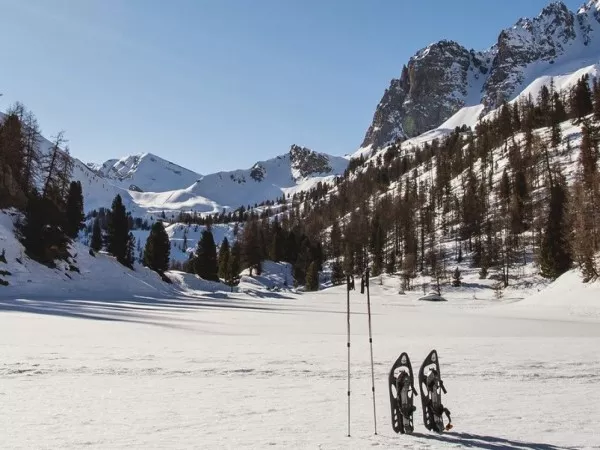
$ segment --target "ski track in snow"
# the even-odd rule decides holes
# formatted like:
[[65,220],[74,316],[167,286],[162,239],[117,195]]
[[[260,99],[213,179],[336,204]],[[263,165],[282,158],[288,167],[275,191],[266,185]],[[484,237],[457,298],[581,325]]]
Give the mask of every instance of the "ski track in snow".
[[[521,306],[505,301],[455,299],[446,303],[419,303],[417,292],[401,296],[392,289],[372,282],[372,297],[378,436],[373,436],[373,426],[366,301],[357,291],[351,293],[352,438],[346,437],[346,342],[345,287],[339,287],[313,294],[297,295],[284,293],[280,299],[255,300],[238,293],[235,299],[207,302],[192,300],[154,302],[146,306],[140,301],[81,301],[56,309],[51,301],[0,300],[0,429],[3,448],[344,448],[441,448],[522,449],[599,448],[600,439],[597,422],[598,384],[600,380],[600,321],[565,315],[554,309],[542,318],[533,317],[542,306]],[[439,436],[424,429],[418,396],[414,436],[395,435],[391,429],[386,374],[399,353],[407,350],[416,370],[431,348],[437,348],[447,392],[443,403],[451,410],[455,429]],[[67,307],[102,314],[102,320],[66,317]],[[24,313],[23,302],[31,307]]]

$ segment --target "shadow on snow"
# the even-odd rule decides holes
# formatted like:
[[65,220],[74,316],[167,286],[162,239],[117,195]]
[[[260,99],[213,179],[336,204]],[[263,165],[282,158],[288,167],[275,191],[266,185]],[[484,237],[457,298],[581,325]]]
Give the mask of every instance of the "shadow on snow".
[[[169,299],[146,296],[135,295],[128,298],[90,298],[85,295],[70,299],[67,295],[41,298],[24,296],[25,298],[10,299],[0,298],[0,312],[17,312],[106,321],[117,321],[149,324],[177,328],[184,327],[174,322],[182,323],[186,320],[180,316],[174,317],[160,313],[177,311],[181,312],[206,309],[229,310],[236,310],[254,312],[272,311],[276,309],[268,305],[251,300],[229,297],[223,293],[209,293],[199,297],[189,297],[181,296]],[[280,295],[275,298],[286,298]]]
[[545,443],[538,443],[514,440],[510,439],[469,433],[453,432],[441,434],[440,435],[430,434],[413,433],[414,437],[442,442],[449,444],[456,444],[466,448],[470,448],[492,450],[563,450],[570,447],[561,447]]

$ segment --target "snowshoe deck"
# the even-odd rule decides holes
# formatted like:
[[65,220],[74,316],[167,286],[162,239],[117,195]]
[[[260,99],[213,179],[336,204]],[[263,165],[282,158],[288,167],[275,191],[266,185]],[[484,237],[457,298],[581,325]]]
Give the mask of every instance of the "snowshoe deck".
[[[421,397],[424,424],[427,429],[439,433],[452,428],[450,411],[442,405],[442,391],[445,395],[446,391],[441,376],[439,364],[439,359],[436,350],[432,350],[423,363],[419,371],[419,382]],[[448,424],[444,426],[443,414],[447,414]]]
[[414,431],[413,413],[416,409],[413,404],[413,399],[417,392],[414,386],[414,378],[411,364],[407,353],[402,353],[391,368],[389,375],[389,388],[392,424],[392,428],[397,433],[406,434],[410,434]]

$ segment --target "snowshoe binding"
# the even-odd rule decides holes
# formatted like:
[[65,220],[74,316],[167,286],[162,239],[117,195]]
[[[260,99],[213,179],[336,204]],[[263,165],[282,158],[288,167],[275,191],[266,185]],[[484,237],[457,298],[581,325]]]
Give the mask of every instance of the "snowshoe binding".
[[[439,433],[452,428],[450,411],[442,405],[442,391],[445,395],[447,392],[441,379],[439,360],[436,350],[432,350],[423,363],[419,371],[419,382],[421,397],[424,424],[427,429]],[[448,424],[444,426],[443,414],[447,414]]]
[[392,424],[393,430],[397,433],[406,434],[410,434],[414,431],[413,414],[416,408],[413,404],[414,395],[418,395],[414,385],[414,378],[411,364],[407,353],[402,353],[391,368],[389,375],[389,389],[391,410]]

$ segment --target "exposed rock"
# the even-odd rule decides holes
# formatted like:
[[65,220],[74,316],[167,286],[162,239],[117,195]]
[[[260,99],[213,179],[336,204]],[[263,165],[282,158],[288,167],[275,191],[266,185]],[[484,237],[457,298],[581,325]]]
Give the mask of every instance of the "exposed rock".
[[481,87],[491,59],[489,54],[467,50],[456,42],[444,40],[431,45],[419,51],[403,68],[401,78],[392,80],[376,110],[372,124],[366,134],[362,147],[370,145],[375,148],[383,146],[396,140],[418,135],[442,123],[465,104],[470,92],[474,88]]
[[326,155],[315,152],[305,147],[301,147],[296,145],[292,145],[289,152],[292,169],[302,178],[314,175],[328,174],[332,172],[332,168],[329,159]]
[[264,179],[266,173],[266,169],[262,166],[259,164],[255,164],[251,169],[250,173],[250,177],[255,180],[255,181],[260,182]]
[[572,12],[561,2],[549,3],[535,19],[521,19],[512,27],[501,31],[496,43],[488,50],[483,52],[469,51],[455,42],[443,40],[418,51],[403,68],[400,78],[393,80],[380,101],[361,147],[380,148],[396,140],[413,137],[440,125],[462,107],[484,103],[486,112],[498,106],[502,101],[512,99],[532,74],[549,68],[560,58],[565,61],[572,57],[578,57],[597,44],[600,34],[600,0],[591,0],[576,13]]

